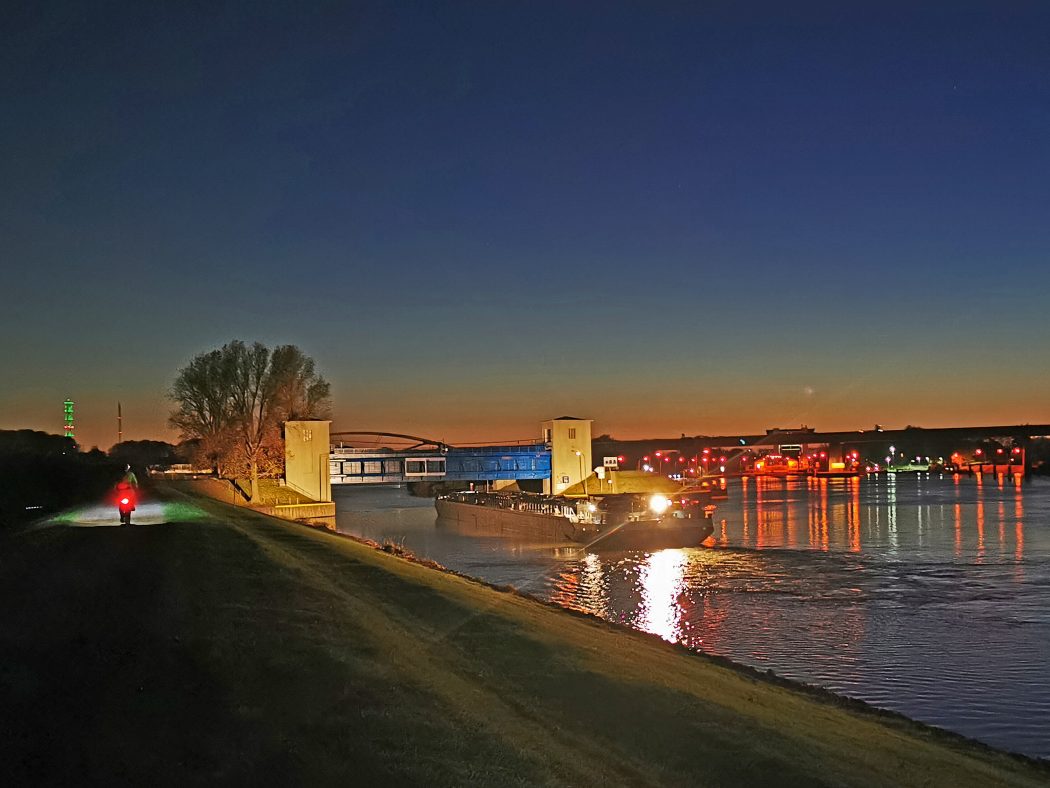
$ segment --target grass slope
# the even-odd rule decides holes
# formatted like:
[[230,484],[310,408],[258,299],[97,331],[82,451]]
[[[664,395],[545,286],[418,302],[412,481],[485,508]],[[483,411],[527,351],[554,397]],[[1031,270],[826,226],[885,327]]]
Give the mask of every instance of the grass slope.
[[212,782],[486,785],[1046,785],[1050,771],[903,720],[850,709],[740,673],[657,640],[389,556],[348,540],[217,503],[200,501],[208,516],[189,516],[185,505],[178,522],[127,529],[71,527],[68,523],[0,536],[0,690],[0,766],[7,783],[185,783]]

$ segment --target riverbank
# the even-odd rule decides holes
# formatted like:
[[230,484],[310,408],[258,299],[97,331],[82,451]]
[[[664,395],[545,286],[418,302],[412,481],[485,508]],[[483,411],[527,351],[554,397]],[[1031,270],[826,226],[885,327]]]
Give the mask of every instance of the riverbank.
[[2,761],[14,780],[36,782],[326,782],[460,784],[1046,785],[1050,770],[891,715],[879,714],[749,675],[659,640],[402,560],[350,540],[207,500],[179,501],[156,524],[127,528],[78,527],[75,513],[63,523],[0,536],[0,593],[8,602],[0,611],[0,704],[5,710]]

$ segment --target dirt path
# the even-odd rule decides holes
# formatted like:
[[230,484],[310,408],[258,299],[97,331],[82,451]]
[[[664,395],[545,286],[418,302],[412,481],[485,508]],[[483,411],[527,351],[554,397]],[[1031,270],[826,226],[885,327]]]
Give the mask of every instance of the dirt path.
[[468,785],[646,785],[1037,785],[1050,783],[1050,772],[895,718],[859,713],[734,672],[658,641],[397,559],[350,541],[210,502],[163,506],[153,524],[130,528],[80,527],[75,515],[58,524],[0,538],[0,706],[3,710],[0,767],[13,780],[41,783],[165,783],[224,782]]

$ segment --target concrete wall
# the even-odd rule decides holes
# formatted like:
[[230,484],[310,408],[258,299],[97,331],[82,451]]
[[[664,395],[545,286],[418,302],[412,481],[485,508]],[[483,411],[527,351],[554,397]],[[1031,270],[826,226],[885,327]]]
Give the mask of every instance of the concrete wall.
[[330,421],[290,421],[285,423],[285,477],[287,485],[298,492],[315,500],[325,502],[331,501],[331,489],[329,459],[330,443]]
[[549,442],[551,447],[551,477],[544,485],[544,493],[559,494],[568,487],[578,483],[591,474],[593,470],[591,450],[591,419],[580,419],[560,418],[543,422],[541,428],[544,441]]
[[318,502],[320,503],[265,506],[252,508],[257,511],[287,520],[298,521],[308,521],[322,523],[331,530],[335,530],[335,502]]

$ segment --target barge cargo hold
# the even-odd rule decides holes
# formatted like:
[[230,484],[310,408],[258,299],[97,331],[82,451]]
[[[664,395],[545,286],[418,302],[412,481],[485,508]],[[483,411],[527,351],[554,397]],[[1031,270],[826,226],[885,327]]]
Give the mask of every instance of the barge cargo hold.
[[647,549],[699,546],[713,531],[711,519],[714,507],[700,505],[700,500],[684,498],[674,502],[663,496],[613,495],[599,500],[575,500],[539,495],[462,492],[436,498],[435,505],[440,519],[467,534],[479,536],[498,536],[552,544],[574,544],[594,550]]

